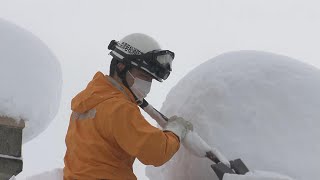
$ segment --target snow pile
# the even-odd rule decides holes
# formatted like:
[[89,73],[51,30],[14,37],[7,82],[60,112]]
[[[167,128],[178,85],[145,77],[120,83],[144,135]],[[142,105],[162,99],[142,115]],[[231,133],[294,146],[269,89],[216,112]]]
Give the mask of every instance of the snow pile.
[[[59,168],[57,168],[51,171],[47,171],[40,174],[39,174],[25,178],[25,180],[63,180],[63,169]],[[12,176],[9,180],[18,180],[20,179],[14,176]]]
[[287,176],[272,172],[260,171],[253,171],[249,172],[244,175],[228,174],[224,174],[223,179],[224,180],[293,180],[293,179]]
[[63,170],[61,169],[54,169],[54,170],[42,173],[34,176],[28,177],[27,176],[26,180],[62,180],[63,178]]
[[0,80],[1,84],[0,95],[0,116],[7,116],[17,120],[24,119],[26,122],[26,126],[23,132],[23,141],[25,142],[30,140],[42,132],[48,125],[55,116],[58,110],[60,100],[62,84],[62,74],[60,65],[57,59],[44,43],[32,34],[31,33],[4,20],[0,19]]
[[[251,51],[242,51],[223,54],[210,60],[196,68],[181,80],[169,93],[161,111],[168,116],[175,115],[185,117],[193,123],[195,131],[211,146],[220,149],[229,160],[241,158],[251,170],[264,170],[286,175],[298,180],[318,179],[320,156],[320,144],[318,140],[320,136],[320,110],[320,71],[313,67],[288,57],[263,52]],[[200,159],[194,156],[181,147],[178,153],[167,163],[159,168],[147,167],[146,173],[150,179],[157,180],[164,179],[169,180],[218,179],[209,165],[213,164],[207,159]]]

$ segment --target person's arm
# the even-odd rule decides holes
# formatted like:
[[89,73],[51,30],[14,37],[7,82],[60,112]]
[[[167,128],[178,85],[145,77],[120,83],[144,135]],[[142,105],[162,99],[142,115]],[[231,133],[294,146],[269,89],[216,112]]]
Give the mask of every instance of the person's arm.
[[122,149],[132,156],[137,157],[143,164],[148,165],[160,166],[172,158],[172,157],[178,150],[180,145],[179,138],[173,133],[169,131],[165,132],[149,124],[144,118],[141,114],[138,108],[131,104],[126,104],[124,103],[113,108],[113,114],[112,112],[113,120],[112,119],[113,134],[116,141]]

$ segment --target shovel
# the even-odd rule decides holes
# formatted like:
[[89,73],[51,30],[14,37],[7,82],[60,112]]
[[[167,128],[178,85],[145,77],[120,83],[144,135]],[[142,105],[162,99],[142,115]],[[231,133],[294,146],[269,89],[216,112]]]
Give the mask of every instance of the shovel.
[[[229,162],[216,148],[212,148],[195,132],[189,132],[184,140],[183,145],[193,154],[199,157],[204,157],[208,158],[215,163],[211,166],[219,178],[221,180],[222,180],[223,175],[226,173],[240,174],[244,174],[248,172],[249,170],[248,169],[242,161],[241,159],[237,159]],[[160,126],[163,127],[165,126],[169,119],[164,115],[160,112],[154,108],[144,99],[142,104],[140,104],[140,107],[146,112],[154,119],[155,119]]]
[[[199,157],[205,157],[209,159],[215,163],[210,166],[220,180],[290,180],[290,178],[286,178],[275,176],[259,176],[246,175],[250,171],[241,159],[236,159],[229,162],[227,159],[218,149],[210,147],[196,132],[191,131],[187,133],[187,134],[182,143],[186,149],[193,154]],[[169,119],[164,115],[153,107],[144,99],[142,103],[139,106],[146,112],[154,119],[156,120],[159,125],[164,128]]]

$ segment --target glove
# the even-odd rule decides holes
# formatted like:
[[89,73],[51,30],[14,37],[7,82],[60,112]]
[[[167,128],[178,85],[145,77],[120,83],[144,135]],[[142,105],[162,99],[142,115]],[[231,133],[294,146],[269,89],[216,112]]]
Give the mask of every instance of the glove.
[[230,163],[228,160],[217,148],[211,147],[196,133],[194,132],[189,132],[184,139],[183,142],[184,147],[188,150],[194,155],[198,156],[199,157],[207,157],[211,159],[211,160],[216,157],[220,161],[227,166],[231,168]]
[[182,142],[186,135],[188,131],[193,131],[193,126],[190,122],[185,120],[181,117],[175,116],[171,116],[173,117],[169,118],[168,122],[164,129],[164,131],[170,131],[172,132],[179,137],[180,142]]

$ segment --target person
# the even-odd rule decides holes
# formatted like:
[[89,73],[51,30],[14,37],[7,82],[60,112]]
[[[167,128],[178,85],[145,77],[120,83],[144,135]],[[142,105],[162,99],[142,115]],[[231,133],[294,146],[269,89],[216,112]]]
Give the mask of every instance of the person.
[[170,118],[165,128],[161,130],[149,124],[140,111],[139,106],[150,90],[153,79],[161,82],[167,79],[172,69],[172,61],[174,58],[174,53],[168,50],[162,50],[157,42],[151,37],[147,35],[138,33],[128,35],[119,41],[114,40],[109,44],[110,54],[113,57],[110,66],[110,72],[109,76],[99,72],[95,74],[92,80],[87,87],[73,98],[71,103],[72,112],[67,133],[65,142],[67,147],[64,159],[65,165],[63,171],[65,180],[77,179],[78,180],[84,179],[88,180],[93,179],[137,179],[133,172],[133,164],[136,158],[146,165],[160,166],[172,158],[179,148],[181,142],[188,131],[192,130],[192,124],[180,117],[174,116]]

